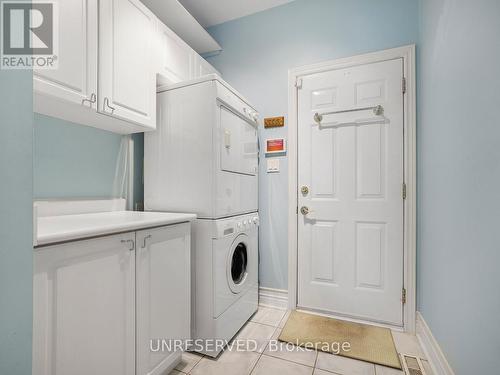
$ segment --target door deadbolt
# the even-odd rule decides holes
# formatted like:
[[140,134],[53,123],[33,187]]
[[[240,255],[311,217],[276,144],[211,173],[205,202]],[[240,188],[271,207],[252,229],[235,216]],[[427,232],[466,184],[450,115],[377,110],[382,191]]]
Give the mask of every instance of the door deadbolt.
[[301,193],[305,195],[307,195],[309,193],[309,189],[308,187],[304,185],[304,186],[301,187]]
[[310,212],[308,207],[304,206],[302,206],[300,210],[303,215],[307,215]]

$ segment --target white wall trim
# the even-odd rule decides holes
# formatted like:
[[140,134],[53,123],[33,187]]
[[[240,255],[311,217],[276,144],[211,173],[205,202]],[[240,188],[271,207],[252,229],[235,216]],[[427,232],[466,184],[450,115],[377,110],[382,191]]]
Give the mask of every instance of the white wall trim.
[[398,58],[402,58],[407,85],[407,91],[404,97],[404,112],[405,154],[405,181],[407,185],[407,198],[404,203],[405,217],[404,240],[404,286],[407,292],[407,302],[404,306],[404,330],[410,333],[415,333],[416,311],[416,92],[415,69],[415,45],[400,47],[366,54],[323,62],[289,70],[288,85],[288,135],[289,189],[288,222],[289,241],[288,246],[289,259],[288,264],[288,300],[290,309],[295,309],[297,305],[297,197],[298,192],[297,169],[297,145],[298,131],[297,114],[298,104],[296,83],[298,79],[304,76],[334,69],[338,69]]
[[259,305],[278,308],[283,309],[288,309],[288,291],[286,290],[270,288],[263,287],[259,287]]
[[425,321],[421,313],[417,311],[416,330],[416,334],[422,348],[431,367],[434,374],[439,375],[454,375],[454,372],[447,360],[437,341],[433,335],[429,327]]

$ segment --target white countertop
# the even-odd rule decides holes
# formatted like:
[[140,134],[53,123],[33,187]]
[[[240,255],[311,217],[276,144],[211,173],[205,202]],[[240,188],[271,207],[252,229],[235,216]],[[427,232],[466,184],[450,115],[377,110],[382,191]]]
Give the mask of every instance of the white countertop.
[[112,212],[89,213],[55,216],[37,217],[36,240],[36,245],[39,246],[61,242],[130,231],[191,221],[196,218],[196,214],[168,213],[127,211],[110,211]]

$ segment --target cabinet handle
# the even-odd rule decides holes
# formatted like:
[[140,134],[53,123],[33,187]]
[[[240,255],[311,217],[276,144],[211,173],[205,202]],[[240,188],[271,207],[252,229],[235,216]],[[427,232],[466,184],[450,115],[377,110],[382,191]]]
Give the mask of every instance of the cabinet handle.
[[92,104],[96,103],[97,99],[96,94],[94,93],[92,93],[89,100],[89,98],[82,99],[82,105],[83,105],[88,102],[90,105],[91,108],[92,106]]
[[152,235],[148,235],[144,237],[143,241],[143,245],[142,247],[143,249],[146,248],[146,243],[148,239],[152,238]]
[[115,110],[115,107],[112,106],[108,103],[110,102],[108,98],[106,97],[105,96],[104,103],[104,110],[106,110],[106,108],[109,108],[111,111],[112,114]]
[[124,244],[130,244],[130,246],[129,250],[131,251],[135,250],[135,244],[134,240],[121,240],[121,243]]

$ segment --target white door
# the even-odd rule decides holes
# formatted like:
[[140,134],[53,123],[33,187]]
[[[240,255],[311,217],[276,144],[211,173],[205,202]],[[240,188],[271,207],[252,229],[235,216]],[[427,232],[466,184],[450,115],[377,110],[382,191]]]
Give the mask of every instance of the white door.
[[166,369],[173,366],[180,353],[172,351],[158,351],[158,340],[180,339],[190,339],[190,295],[190,222],[177,225],[137,232],[137,272],[136,276],[137,284],[137,370],[136,375],[157,375],[164,374]]
[[98,19],[97,13],[98,9],[97,0],[58,0],[59,14],[59,43],[58,68],[53,70],[45,70],[35,69],[33,73],[34,92],[55,97],[64,101],[97,109],[97,85]]
[[[403,325],[402,293],[403,281],[403,92],[402,88],[403,70],[402,58],[304,76],[298,93],[298,306],[305,308],[396,325]],[[374,107],[379,105],[383,106],[383,115],[378,115],[371,109],[323,115],[320,125],[313,117],[319,113]]]
[[134,233],[125,234],[46,247],[34,250],[34,263],[33,375],[135,375],[135,270]]
[[156,76],[153,49],[156,20],[153,14],[138,0],[107,0],[100,1],[99,26],[99,95],[98,108],[99,112],[121,118],[154,129],[156,125]]

